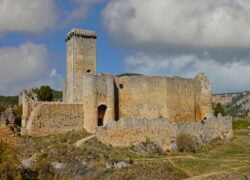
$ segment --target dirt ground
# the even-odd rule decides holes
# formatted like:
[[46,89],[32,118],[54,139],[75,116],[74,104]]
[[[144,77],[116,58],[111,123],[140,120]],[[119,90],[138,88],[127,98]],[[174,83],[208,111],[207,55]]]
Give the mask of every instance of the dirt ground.
[[[250,130],[235,130],[233,140],[227,142],[215,141],[205,146],[199,147],[196,153],[163,153],[143,155],[135,151],[131,148],[114,148],[100,143],[94,138],[84,143],[79,147],[74,146],[75,143],[85,137],[91,136],[84,131],[76,131],[60,135],[56,135],[44,137],[19,137],[15,146],[19,154],[20,159],[27,159],[36,154],[37,161],[29,167],[29,172],[35,177],[39,179],[72,179],[76,177],[80,179],[169,179],[240,179],[250,179]],[[51,164],[56,163],[69,164],[71,170],[65,170],[58,173],[54,172]],[[119,168],[112,167],[114,163],[124,162],[127,167]]]

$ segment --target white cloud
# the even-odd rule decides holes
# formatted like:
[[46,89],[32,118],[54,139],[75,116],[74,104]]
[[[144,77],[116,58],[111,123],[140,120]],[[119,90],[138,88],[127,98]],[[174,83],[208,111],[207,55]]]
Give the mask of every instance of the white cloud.
[[86,18],[87,18],[90,13],[91,10],[91,6],[96,3],[104,2],[109,0],[71,0],[72,2],[77,3],[78,7],[74,9],[70,12],[69,12],[67,17],[66,15],[66,19],[65,19],[63,24],[66,25],[74,23],[78,21],[78,20],[82,20]]
[[245,60],[223,64],[218,63],[216,60],[208,58],[207,53],[203,60],[199,58],[195,55],[180,55],[176,56],[158,55],[148,55],[144,53],[138,53],[134,55],[129,57],[128,56],[125,62],[127,71],[139,73],[149,75],[161,75],[176,76],[174,75],[182,76],[190,78],[194,77],[197,73],[202,71],[206,73],[211,82],[214,92],[230,92],[246,90],[250,90],[249,76],[250,78],[250,64],[247,64]]
[[12,95],[16,94],[22,90],[22,89],[36,87],[42,85],[50,85],[55,88],[58,88],[58,82],[60,82],[61,77],[57,75],[57,74],[55,69],[50,69],[49,62],[49,58],[50,54],[46,46],[40,44],[36,44],[29,42],[25,42],[27,43],[22,44],[18,47],[8,47],[0,48],[0,95]]
[[42,31],[46,30],[55,26],[57,22],[57,13],[56,6],[54,0],[0,0],[0,33],[10,32],[14,31],[15,32],[23,32],[38,33]]
[[177,46],[206,47],[250,47],[250,0],[164,0],[149,1],[133,0],[114,0],[109,2],[109,3],[103,12],[104,24],[113,38],[118,42],[126,45],[130,47],[135,46],[143,47],[148,44],[160,47]]
[[208,76],[215,92],[224,92],[250,90],[250,54],[249,50],[250,46],[250,0],[154,0],[143,1],[141,0],[111,0],[103,11],[103,22],[110,35],[116,44],[127,47],[135,53],[126,58],[125,62],[126,70],[130,72],[135,72],[144,74],[194,77],[197,72],[204,71]]

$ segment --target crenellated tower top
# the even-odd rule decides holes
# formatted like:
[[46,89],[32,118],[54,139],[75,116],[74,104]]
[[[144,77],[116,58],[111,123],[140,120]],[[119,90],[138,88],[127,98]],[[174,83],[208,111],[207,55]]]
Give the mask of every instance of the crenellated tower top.
[[68,40],[69,40],[74,36],[86,38],[90,38],[97,39],[97,34],[93,31],[86,30],[76,29],[72,29],[69,33],[68,32],[66,37],[65,38],[66,43]]

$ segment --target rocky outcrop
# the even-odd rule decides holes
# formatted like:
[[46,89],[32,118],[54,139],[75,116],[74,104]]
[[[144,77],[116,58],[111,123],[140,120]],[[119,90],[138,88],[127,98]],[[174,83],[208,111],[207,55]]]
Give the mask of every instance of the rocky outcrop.
[[0,119],[0,123],[2,127],[5,127],[10,126],[15,124],[15,116],[11,108],[9,108],[1,114]]
[[152,120],[144,119],[139,120],[137,119],[124,120],[122,119],[118,121],[109,121],[107,125],[103,127],[98,128],[97,132],[97,136],[98,140],[105,144],[110,144],[117,147],[127,147],[134,146],[140,143],[145,142],[150,140],[157,145],[164,151],[177,151],[176,138],[181,134],[186,134],[191,136],[196,142],[203,143],[207,143],[214,139],[219,138],[223,140],[227,140],[231,139],[233,135],[232,128],[232,117],[226,117],[218,116],[218,118],[212,117],[206,120],[199,122],[174,122],[170,120],[166,119],[156,119]]
[[224,107],[227,113],[234,117],[241,117],[250,116],[250,92],[244,92],[240,93],[236,93],[220,94],[213,95],[213,103],[221,103]]

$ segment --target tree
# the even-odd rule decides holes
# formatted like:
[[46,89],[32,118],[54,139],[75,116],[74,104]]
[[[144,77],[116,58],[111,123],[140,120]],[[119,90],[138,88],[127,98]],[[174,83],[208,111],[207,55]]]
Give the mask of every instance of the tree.
[[42,86],[39,88],[33,89],[33,90],[37,95],[39,100],[42,101],[52,101],[53,99],[53,90],[48,86]]
[[222,103],[218,103],[214,105],[213,108],[214,112],[214,116],[216,116],[217,118],[218,114],[221,114],[223,116],[227,115],[226,114],[224,109],[222,105],[220,104]]

